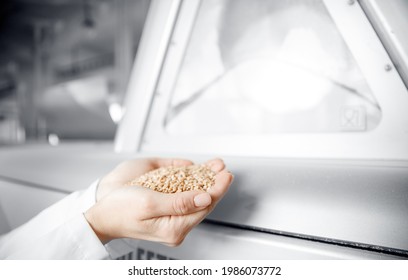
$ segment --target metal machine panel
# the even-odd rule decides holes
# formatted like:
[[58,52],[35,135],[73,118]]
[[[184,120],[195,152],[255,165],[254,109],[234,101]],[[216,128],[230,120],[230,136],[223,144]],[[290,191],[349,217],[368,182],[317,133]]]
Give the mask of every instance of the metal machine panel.
[[[408,151],[406,130],[408,118],[405,108],[408,103],[406,87],[359,1],[322,0],[309,2],[291,1],[289,6],[298,4],[303,7],[308,5],[325,4],[320,9],[330,21],[348,49],[368,87],[378,102],[377,107],[381,112],[381,119],[373,130],[349,131],[287,132],[256,130],[255,126],[265,123],[257,121],[247,121],[248,130],[229,130],[234,124],[244,126],[239,121],[225,126],[223,114],[232,110],[245,121],[260,110],[248,111],[244,101],[241,110],[230,107],[238,98],[233,94],[240,89],[227,91],[225,86],[206,97],[204,93],[225,76],[223,73],[210,84],[202,83],[195,92],[189,87],[202,68],[208,70],[204,73],[215,73],[205,58],[195,64],[187,57],[202,58],[208,49],[212,50],[217,63],[223,38],[216,20],[209,21],[206,12],[213,12],[218,9],[203,8],[211,3],[218,7],[222,1],[181,1],[178,14],[173,14],[172,29],[162,36],[170,39],[165,57],[160,55],[163,65],[160,73],[150,77],[157,82],[154,90],[145,88],[144,94],[152,99],[147,112],[145,104],[130,102],[126,104],[134,112],[146,112],[145,128],[129,138],[117,137],[115,145],[122,151],[157,153],[178,152],[189,154],[215,154],[227,159],[227,165],[236,175],[234,186],[209,219],[226,224],[263,231],[367,248],[399,254],[408,255],[408,224],[405,217],[408,210]],[[171,107],[186,108],[197,100],[197,104],[178,127],[179,131],[167,127],[172,116]],[[134,114],[126,114],[122,123],[119,135],[134,129]],[[280,91],[270,89],[259,102],[263,104],[275,104],[267,96]],[[135,76],[129,91],[129,95],[145,81]],[[341,122],[340,111],[327,109],[334,119]],[[283,27],[295,18],[284,14],[282,22]],[[180,83],[180,103],[172,102]],[[197,69],[197,73],[179,81],[181,75]],[[264,118],[266,125],[275,121],[276,114]],[[255,81],[249,91],[255,95],[259,89]],[[277,83],[279,75],[266,75],[271,72],[265,71],[265,75]],[[211,26],[211,32],[201,37],[196,35]],[[303,88],[296,92],[308,93],[315,92],[312,88]],[[286,85],[298,83],[296,79],[285,79]],[[328,41],[337,46],[332,32]],[[193,48],[204,45],[208,40],[210,48]],[[241,18],[237,15],[235,23],[242,23]],[[192,63],[196,67],[182,68]],[[316,122],[327,119],[322,115]],[[277,14],[267,19],[277,19]],[[359,116],[360,108],[353,115]],[[320,63],[326,59],[315,59]],[[234,83],[240,85],[241,78]],[[226,94],[235,98],[227,99]],[[289,160],[276,160],[285,157]],[[263,40],[249,45],[256,45]],[[238,46],[236,52],[241,54]]]
[[2,208],[4,207],[0,206],[0,235],[4,234],[10,231],[11,229],[8,223],[7,217],[6,216]]
[[[35,188],[29,187],[22,185],[8,182],[0,180],[0,203],[1,207],[0,212],[2,211],[4,217],[8,223],[9,229],[13,229],[23,224],[28,221],[41,211],[66,196],[66,193]],[[0,214],[0,219],[3,218],[1,212]],[[0,227],[0,234],[2,230]]]
[[[323,242],[399,255],[408,255],[408,225],[406,217],[408,210],[408,166],[407,162],[375,161],[364,161],[269,159],[242,157],[226,157],[226,164],[235,175],[235,180],[230,190],[208,219],[219,223],[220,228],[230,225],[240,229],[235,232],[249,230],[319,242]],[[58,147],[37,147],[20,151],[1,151],[1,177],[5,174],[12,178],[69,192],[84,188],[96,178],[101,176],[121,161],[131,158],[158,155],[148,154],[115,154],[109,145],[70,145]],[[191,158],[200,163],[207,158],[188,155],[176,155],[180,157]],[[40,154],[43,159],[41,166],[34,165]],[[63,159],[63,168],[57,168]]]
[[127,245],[129,253],[122,255],[116,255],[113,252],[111,256],[119,259],[395,259],[400,257],[373,252],[361,250],[334,245],[315,242],[292,238],[276,235],[245,230],[239,230],[217,225],[203,223],[191,232],[184,241],[182,245],[176,248],[170,248],[163,245],[151,242],[131,240],[125,240],[120,244],[111,244],[110,248],[114,251],[114,247],[123,249]]
[[233,188],[223,201],[209,217],[209,219],[223,222],[279,232],[318,237],[324,240],[333,239],[337,242],[369,244],[373,247],[393,248],[408,251],[408,223],[406,217],[408,210],[408,167],[406,162],[378,162],[279,160],[248,158],[236,158],[227,160],[229,168],[236,174]]
[[[168,48],[165,57],[162,52],[154,56],[150,50],[155,45],[146,40],[141,43],[144,47],[140,56],[152,56],[160,60],[162,64],[161,70],[152,74],[149,79],[136,75],[132,76],[128,92],[129,97],[126,102],[127,110],[115,140],[115,145],[118,151],[128,151],[162,152],[177,151],[187,153],[194,153],[267,157],[314,158],[392,159],[401,160],[407,159],[408,151],[405,130],[408,119],[404,104],[408,103],[407,90],[386,51],[369,20],[358,2],[325,0],[315,2],[322,2],[341,36],[349,49],[366,81],[368,86],[376,98],[381,109],[381,120],[373,131],[338,133],[258,133],[226,133],[221,130],[215,133],[189,134],[170,134],[166,129],[166,116],[180,69],[180,63],[184,60],[192,26],[196,23],[191,15],[196,14],[199,8],[198,1],[183,1],[179,7],[179,13],[172,13],[175,7],[154,6],[157,10],[151,10],[150,17],[154,18],[165,13],[171,20],[159,22],[165,32],[155,34],[167,40]],[[156,82],[156,86],[142,87],[147,80]],[[135,70],[147,63],[142,60],[137,60]],[[138,102],[135,96],[143,96],[150,101]],[[146,25],[145,33],[157,30]],[[359,109],[352,114],[361,114],[365,109]],[[205,60],[198,68],[208,67]],[[216,111],[226,111],[232,108],[226,107]],[[341,112],[329,111],[335,116]],[[252,128],[256,126],[256,122],[248,126]],[[199,57],[202,55],[194,53],[193,57]],[[144,124],[135,123],[136,118]],[[265,97],[264,104],[269,102]],[[296,81],[286,83],[296,84]]]
[[47,145],[36,144],[12,147],[5,149],[0,149],[0,180],[12,182],[41,189],[59,191],[67,194],[74,191],[83,189],[87,187],[95,180],[105,174],[122,161],[136,156],[128,155],[114,154],[112,144],[74,143],[69,144],[64,144],[54,147]]

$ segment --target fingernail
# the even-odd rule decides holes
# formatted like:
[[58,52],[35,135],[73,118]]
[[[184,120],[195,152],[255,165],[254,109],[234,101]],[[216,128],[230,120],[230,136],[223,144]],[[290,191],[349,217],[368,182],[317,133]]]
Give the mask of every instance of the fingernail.
[[216,173],[220,172],[223,169],[224,165],[222,162],[214,162],[209,165],[209,166],[212,171]]
[[203,193],[194,197],[194,203],[196,207],[205,207],[211,204],[211,196],[207,193]]

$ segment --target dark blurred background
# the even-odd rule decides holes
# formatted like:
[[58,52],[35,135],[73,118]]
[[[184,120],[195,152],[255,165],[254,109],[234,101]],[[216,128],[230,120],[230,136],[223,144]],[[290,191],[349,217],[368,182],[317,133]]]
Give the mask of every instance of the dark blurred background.
[[58,143],[60,139],[75,140],[106,140],[113,139],[117,123],[121,118],[122,104],[128,78],[134,59],[149,5],[149,0],[2,0],[0,5],[0,145],[36,141],[48,141],[52,144]]

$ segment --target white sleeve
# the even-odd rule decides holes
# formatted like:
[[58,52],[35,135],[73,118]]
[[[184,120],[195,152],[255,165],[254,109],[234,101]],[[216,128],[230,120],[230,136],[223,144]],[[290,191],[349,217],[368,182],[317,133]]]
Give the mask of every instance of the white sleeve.
[[99,240],[87,222],[83,214],[88,209],[95,203],[95,195],[98,182],[94,182],[87,190],[80,192],[75,192],[55,204],[44,210],[31,220],[7,234],[0,239],[0,259],[108,259],[109,255],[102,243]]

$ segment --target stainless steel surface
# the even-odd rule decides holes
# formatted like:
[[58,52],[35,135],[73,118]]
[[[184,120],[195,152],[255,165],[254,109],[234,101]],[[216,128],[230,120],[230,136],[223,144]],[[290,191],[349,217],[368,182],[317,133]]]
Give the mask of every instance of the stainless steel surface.
[[216,210],[210,215],[209,219],[253,227],[340,240],[362,243],[399,249],[408,251],[408,221],[406,217],[408,210],[408,162],[390,162],[383,161],[374,162],[332,161],[284,160],[245,158],[234,158],[227,161],[229,167],[236,175],[233,188]]
[[[162,258],[183,259],[294,259],[300,260],[327,259],[395,259],[400,258],[395,256],[350,248],[320,243],[264,233],[233,229],[226,227],[207,224],[202,224],[189,234],[180,247],[174,248],[170,248],[160,244],[150,242],[130,240],[126,240],[130,253],[123,256],[126,259],[158,259]],[[119,254],[112,257],[121,257]]]
[[[307,238],[314,237],[323,241],[353,244],[370,244],[372,248],[382,247],[408,251],[408,221],[405,216],[408,211],[408,162],[372,161],[310,160],[287,160],[241,157],[229,157],[225,159],[229,169],[236,175],[232,188],[208,219],[247,228],[254,228],[261,231],[266,230],[277,234],[284,233]],[[114,154],[110,145],[67,145],[59,147],[45,147],[37,146],[14,149],[0,150],[0,180],[11,179],[19,180],[21,185],[33,183],[67,191],[85,188],[95,179],[106,173],[118,163],[126,159],[143,156],[155,156],[151,154]],[[188,158],[192,158],[199,162],[207,158],[188,155],[180,155]],[[41,165],[37,164],[41,157]]]
[[408,19],[407,15],[408,9],[408,2],[405,0],[381,1],[375,0],[360,0],[360,2],[371,22],[387,50],[405,83],[406,87],[408,87],[408,40],[406,35],[406,31],[408,27]]
[[[0,212],[3,211],[0,215],[0,220],[3,215],[10,229],[13,229],[25,223],[35,216],[39,212],[65,197],[66,193],[36,188],[34,188],[20,184],[5,181],[4,182],[0,176]],[[2,222],[0,222],[0,235],[2,231]]]
[[65,193],[68,193],[88,187],[93,181],[102,176],[109,171],[119,163],[127,158],[125,155],[118,155],[113,152],[113,146],[110,142],[105,144],[79,143],[77,144],[63,144],[57,147],[52,147],[48,145],[35,144],[29,145],[9,147],[0,149],[0,180],[10,181],[18,183],[22,185],[31,185],[59,190]]
[[0,235],[4,234],[10,231],[11,229],[11,228],[8,222],[6,215],[5,216],[3,208],[4,207],[0,206]]

